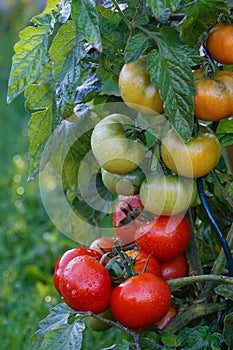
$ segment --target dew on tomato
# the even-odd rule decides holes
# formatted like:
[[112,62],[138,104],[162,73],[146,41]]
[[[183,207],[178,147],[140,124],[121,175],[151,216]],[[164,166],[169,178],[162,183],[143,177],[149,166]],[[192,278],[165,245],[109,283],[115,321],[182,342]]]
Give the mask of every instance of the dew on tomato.
[[110,276],[107,270],[94,258],[90,256],[79,256],[70,261],[63,270],[60,277],[60,284],[59,284],[62,296],[67,305],[78,311],[90,311],[97,314],[105,311],[109,307],[111,291],[112,289]]

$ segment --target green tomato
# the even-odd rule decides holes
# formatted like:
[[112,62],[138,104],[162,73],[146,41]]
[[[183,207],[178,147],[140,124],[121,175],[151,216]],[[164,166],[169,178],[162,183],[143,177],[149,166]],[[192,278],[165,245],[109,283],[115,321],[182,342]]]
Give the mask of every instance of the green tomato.
[[112,114],[100,121],[95,127],[92,133],[91,140],[91,145],[94,156],[100,165],[109,172],[119,174],[125,174],[137,168],[144,158],[145,152],[145,146],[137,139],[127,138],[126,133],[127,127],[132,127],[134,124],[130,117],[120,114]]
[[138,167],[136,169],[126,174],[114,174],[109,172],[103,168],[101,168],[102,180],[104,184],[108,190],[115,194],[126,196],[134,195],[139,193],[140,185],[143,180],[145,176],[144,172]]
[[197,189],[195,180],[179,176],[155,174],[150,174],[142,183],[140,189],[140,199],[146,210],[156,215],[175,215],[185,211],[193,205],[196,199],[197,195]]
[[[111,325],[96,318],[91,316],[86,318],[85,317],[85,322],[89,329],[99,332],[97,331],[103,331],[108,329],[111,328]],[[107,320],[115,320],[111,308],[110,308],[98,315]]]

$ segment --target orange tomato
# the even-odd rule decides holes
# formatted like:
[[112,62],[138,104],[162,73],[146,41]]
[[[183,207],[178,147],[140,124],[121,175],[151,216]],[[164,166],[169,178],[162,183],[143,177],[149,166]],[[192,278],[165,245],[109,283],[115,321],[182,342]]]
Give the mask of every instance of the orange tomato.
[[217,62],[224,64],[233,64],[233,24],[230,24],[218,23],[210,30],[206,40],[206,46],[209,53]]
[[194,97],[194,113],[195,117],[202,120],[211,121],[217,121],[226,118],[230,117],[233,113],[233,72],[225,70],[219,71],[214,79],[209,79],[205,78],[203,70],[198,70],[194,72],[195,77],[196,93]]

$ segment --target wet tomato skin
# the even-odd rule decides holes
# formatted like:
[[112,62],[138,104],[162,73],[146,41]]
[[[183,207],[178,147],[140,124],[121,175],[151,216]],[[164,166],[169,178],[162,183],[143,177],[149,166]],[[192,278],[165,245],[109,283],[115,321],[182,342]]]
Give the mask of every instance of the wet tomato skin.
[[112,289],[110,276],[107,270],[94,258],[90,256],[85,255],[83,256],[79,256],[70,261],[63,270],[60,277],[60,285],[61,294],[66,304],[76,311],[90,311],[96,314],[101,313],[108,309],[110,301],[110,297]]
[[171,300],[170,290],[166,282],[161,278],[150,273],[144,273],[130,278],[123,282],[114,289],[111,296],[111,308],[116,319],[125,326],[131,329],[139,329],[147,327],[153,324],[163,317],[167,312],[170,306]]
[[54,286],[59,293],[60,295],[60,289],[59,285],[60,277],[62,271],[69,262],[74,258],[78,256],[85,255],[91,256],[99,260],[101,259],[101,254],[100,254],[93,249],[91,249],[83,247],[78,247],[80,248],[75,248],[67,250],[64,254],[61,255],[57,262],[55,266],[53,277]]
[[160,216],[148,222],[141,227],[136,231],[135,237],[135,241],[138,246],[143,250],[149,253],[152,253],[153,255],[159,262],[168,261],[174,258],[184,252],[188,245],[190,240],[191,234],[190,226],[187,218],[183,215],[175,215],[171,216]]
[[163,278],[166,280],[179,278],[186,277],[188,273],[188,265],[186,260],[183,254],[181,254],[173,259],[166,262],[162,262],[160,263],[161,269],[162,278]]

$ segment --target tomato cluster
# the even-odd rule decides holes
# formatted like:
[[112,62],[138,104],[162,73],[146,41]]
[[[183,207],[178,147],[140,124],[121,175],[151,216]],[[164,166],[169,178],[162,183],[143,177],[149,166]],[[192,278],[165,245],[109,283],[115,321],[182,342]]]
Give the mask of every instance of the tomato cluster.
[[[79,312],[88,311],[119,322],[128,328],[139,331],[155,323],[160,330],[177,312],[177,308],[172,302],[172,296],[167,280],[188,276],[189,268],[185,253],[191,238],[191,228],[185,212],[197,202],[196,178],[205,176],[217,165],[221,151],[219,141],[211,129],[197,121],[191,138],[186,144],[172,128],[161,133],[162,137],[159,147],[159,167],[142,167],[148,153],[148,147],[143,127],[138,127],[137,120],[122,114],[114,113],[100,120],[94,128],[91,137],[92,152],[100,166],[103,185],[118,198],[114,206],[112,223],[115,237],[101,237],[92,242],[89,248],[80,247],[65,252],[58,261],[54,273],[54,285],[59,293],[70,307]],[[233,73],[226,70],[218,71],[216,77],[207,79],[202,68],[194,71],[196,90],[194,101],[194,114],[197,119],[214,121],[226,118],[233,114]],[[136,61],[123,66],[119,76],[119,88],[123,101],[130,107],[147,116],[153,116],[164,112],[164,105],[157,87],[152,83],[146,70],[147,64],[146,56],[142,56]],[[233,63],[227,57],[224,61],[213,48],[221,37],[220,33],[223,29],[232,34],[232,26],[219,25],[210,32],[206,42],[207,48],[214,59],[221,63]],[[110,324],[96,324],[95,319],[89,316],[86,321],[92,329],[99,330],[107,329]],[[232,40],[228,38],[227,48]]]

